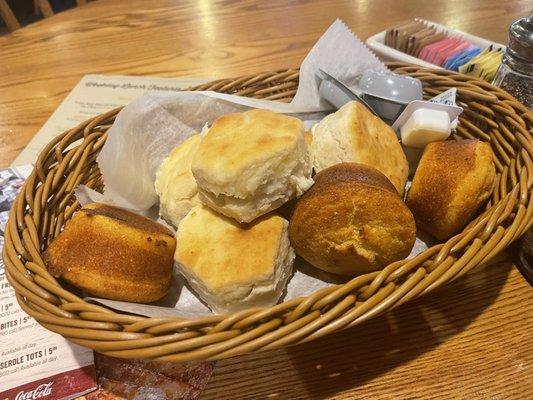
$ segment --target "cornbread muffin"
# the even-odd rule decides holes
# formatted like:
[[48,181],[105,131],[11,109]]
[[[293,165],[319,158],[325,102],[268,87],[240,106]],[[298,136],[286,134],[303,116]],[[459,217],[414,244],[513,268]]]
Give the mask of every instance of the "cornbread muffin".
[[265,110],[258,109],[239,113],[231,114],[218,118],[203,136],[192,164],[192,172],[197,182],[201,201],[218,212],[241,222],[248,222],[279,207],[287,201],[300,195],[311,186],[312,163],[303,124],[299,119]]
[[173,233],[163,226],[151,220],[120,208],[102,204],[92,203],[81,208],[67,224],[64,230],[50,245],[44,254],[45,264],[50,273],[83,290],[90,295],[115,300],[135,302],[150,302],[158,300],[165,295],[170,285],[175,245]]
[[343,162],[353,162],[372,166],[385,175],[395,187],[398,193],[402,196],[407,180],[409,167],[408,162],[396,135],[390,126],[374,115],[361,103],[353,101],[346,104],[336,112],[327,116],[312,128],[313,135],[311,148],[314,167],[317,172],[336,164]]
[[241,225],[231,219],[216,213],[207,206],[195,206],[181,222],[178,229],[175,259],[181,272],[198,295],[217,313],[229,313],[252,307],[269,306],[275,304],[281,295],[291,274],[295,255],[288,238],[288,221],[279,216],[272,214],[266,215],[249,224]]
[[400,198],[394,186],[384,175],[374,168],[365,165],[352,163],[340,163],[322,171],[315,176],[315,184],[297,202],[290,220],[289,232],[291,243],[297,254],[316,267],[329,272],[346,275],[356,275],[380,269],[392,262],[402,259],[409,255],[416,238],[416,228],[412,214]]
[[414,215],[418,226],[430,233],[440,240],[444,240],[459,232],[472,218],[481,205],[489,198],[493,190],[496,172],[493,160],[494,155],[489,144],[478,140],[467,140],[434,142],[426,146],[413,179],[406,201]]
[[201,204],[198,195],[198,190],[196,182],[192,174],[191,169],[192,161],[201,140],[201,136],[197,134],[192,136],[173,149],[167,158],[164,159],[156,174],[155,189],[160,199],[160,207],[159,212],[161,217],[169,223],[177,227],[180,222],[194,206]]

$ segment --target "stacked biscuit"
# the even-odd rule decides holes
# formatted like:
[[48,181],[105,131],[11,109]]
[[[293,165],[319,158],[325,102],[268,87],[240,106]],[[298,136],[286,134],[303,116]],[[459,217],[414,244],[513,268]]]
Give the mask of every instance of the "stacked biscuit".
[[218,118],[207,131],[194,136],[176,148],[162,164],[157,174],[156,189],[161,201],[160,210],[162,217],[177,227],[175,259],[181,272],[198,295],[216,312],[230,312],[254,306],[266,306],[274,304],[279,298],[291,274],[295,255],[289,241],[287,220],[272,212],[288,201],[301,195],[312,185],[312,161],[302,122],[298,119],[263,110],[254,110],[246,112]]

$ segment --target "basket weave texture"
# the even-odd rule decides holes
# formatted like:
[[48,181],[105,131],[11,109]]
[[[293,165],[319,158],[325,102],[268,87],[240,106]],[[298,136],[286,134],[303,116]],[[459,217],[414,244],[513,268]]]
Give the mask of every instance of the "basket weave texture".
[[[454,138],[476,138],[490,143],[494,152],[497,172],[497,184],[485,210],[460,233],[444,243],[437,244],[411,259],[394,262],[382,270],[356,277],[345,284],[327,287],[307,297],[290,300],[272,307],[250,309],[231,315],[216,315],[193,319],[169,317],[151,318],[120,313],[99,305],[91,304],[64,288],[45,269],[42,256],[45,249],[79,207],[72,192],[80,182],[99,190],[104,189],[95,159],[106,139],[108,130],[120,108],[87,121],[55,138],[41,152],[30,176],[13,204],[6,229],[3,254],[6,276],[14,289],[21,308],[48,329],[58,333],[78,344],[112,356],[126,358],[147,358],[168,361],[183,361],[225,358],[239,354],[309,341],[344,328],[351,327],[459,278],[480,265],[488,262],[529,229],[533,220],[533,198],[531,190],[533,179],[533,113],[507,93],[483,81],[450,71],[434,70],[394,63],[388,65],[394,72],[418,78],[424,83],[424,96],[431,97],[453,87],[458,88],[458,102],[464,109]],[[284,70],[233,79],[226,79],[191,88],[195,90],[211,90],[273,100],[290,101],[298,86],[298,70]]]

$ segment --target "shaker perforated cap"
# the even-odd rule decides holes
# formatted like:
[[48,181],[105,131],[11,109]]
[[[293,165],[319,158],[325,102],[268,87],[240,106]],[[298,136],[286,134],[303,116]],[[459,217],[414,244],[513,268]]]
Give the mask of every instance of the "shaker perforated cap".
[[533,14],[528,17],[519,19],[512,23],[509,29],[509,42],[507,52],[512,56],[527,62],[533,62]]

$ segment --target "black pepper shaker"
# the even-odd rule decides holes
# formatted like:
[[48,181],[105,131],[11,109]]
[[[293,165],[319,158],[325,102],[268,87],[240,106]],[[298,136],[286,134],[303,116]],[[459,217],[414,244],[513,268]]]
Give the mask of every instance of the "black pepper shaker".
[[513,22],[509,29],[509,43],[499,68],[492,83],[500,87],[508,92],[530,109],[533,109],[533,14],[528,17],[519,19]]

